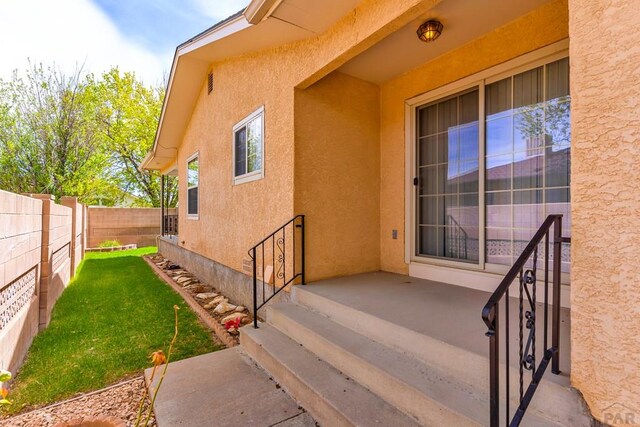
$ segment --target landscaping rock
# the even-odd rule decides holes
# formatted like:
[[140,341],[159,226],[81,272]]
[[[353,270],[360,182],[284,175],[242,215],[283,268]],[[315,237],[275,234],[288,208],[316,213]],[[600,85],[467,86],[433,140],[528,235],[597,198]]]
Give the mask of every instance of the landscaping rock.
[[223,301],[215,307],[214,312],[220,314],[222,314],[235,310],[237,306],[230,304],[227,302]]
[[191,292],[198,294],[206,292],[208,289],[204,286],[199,284],[197,285],[190,285],[185,287],[185,289]]
[[225,325],[224,324],[232,320],[239,319],[237,318],[243,319],[247,317],[247,315],[243,313],[241,313],[235,312],[225,317],[221,320],[221,324]]
[[223,296],[220,296],[216,297],[211,301],[204,305],[204,308],[208,310],[214,308],[219,304],[223,302],[228,302],[227,298]]
[[216,297],[220,294],[213,292],[207,292],[205,293],[198,293],[196,296],[196,298],[203,300]]
[[241,306],[237,306],[235,309],[236,312],[243,312],[247,309],[245,307]]

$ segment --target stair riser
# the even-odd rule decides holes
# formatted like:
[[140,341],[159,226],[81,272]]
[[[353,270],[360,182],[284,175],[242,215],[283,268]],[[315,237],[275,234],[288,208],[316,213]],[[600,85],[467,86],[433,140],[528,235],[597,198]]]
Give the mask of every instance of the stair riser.
[[486,358],[425,335],[397,325],[372,315],[365,313],[310,292],[294,288],[293,295],[294,302],[323,314],[335,322],[347,328],[356,330],[360,334],[366,336],[382,344],[413,356],[427,364],[436,367],[451,376],[478,389],[488,389],[488,362]]
[[450,425],[463,426],[475,426],[479,425],[466,417],[451,411],[438,402],[429,398],[412,387],[364,360],[334,344],[289,318],[276,311],[269,311],[269,322],[278,329],[317,355],[331,365],[401,410],[417,418],[423,425],[432,426]]
[[252,358],[270,374],[286,391],[291,396],[303,407],[307,410],[320,425],[331,426],[343,426],[348,427],[354,425],[338,411],[325,399],[297,377],[297,376],[278,361],[261,345],[245,334],[240,334],[240,343],[247,353]]
[[[489,368],[488,359],[477,354],[455,347],[436,339],[399,326],[380,318],[357,310],[295,286],[292,297],[295,303],[307,307],[328,317],[337,323],[382,344],[413,356],[427,364],[447,373],[458,382],[464,383],[477,390],[489,391]],[[564,425],[580,425],[586,418],[584,408],[577,403],[581,400],[575,396],[575,391],[550,381],[543,381],[539,387],[528,411],[549,419],[548,407],[554,407],[555,416],[551,417],[551,421]],[[512,409],[518,405],[514,399],[517,395],[518,385],[518,369],[511,367],[510,374]],[[501,381],[501,397],[504,401],[504,381]],[[271,312],[267,313],[271,322]],[[504,365],[499,371],[504,372]],[[487,411],[489,406],[487,397]],[[549,371],[546,375],[551,375]]]

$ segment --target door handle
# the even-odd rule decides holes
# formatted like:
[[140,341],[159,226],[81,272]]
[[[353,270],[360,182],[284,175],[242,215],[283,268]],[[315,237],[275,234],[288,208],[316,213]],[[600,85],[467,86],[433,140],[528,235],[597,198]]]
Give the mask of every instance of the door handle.
[[418,186],[419,182],[419,178],[418,177],[414,177],[413,180],[413,184],[414,186]]

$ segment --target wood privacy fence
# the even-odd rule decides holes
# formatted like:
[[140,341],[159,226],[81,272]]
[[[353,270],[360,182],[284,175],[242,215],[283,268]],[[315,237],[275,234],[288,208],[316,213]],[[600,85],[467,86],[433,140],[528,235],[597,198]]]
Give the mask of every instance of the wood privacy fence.
[[15,371],[20,366],[37,332],[49,324],[53,306],[75,273],[84,255],[86,231],[86,208],[73,197],[63,197],[60,205],[54,202],[52,196],[35,194],[19,195],[0,190],[0,368]]

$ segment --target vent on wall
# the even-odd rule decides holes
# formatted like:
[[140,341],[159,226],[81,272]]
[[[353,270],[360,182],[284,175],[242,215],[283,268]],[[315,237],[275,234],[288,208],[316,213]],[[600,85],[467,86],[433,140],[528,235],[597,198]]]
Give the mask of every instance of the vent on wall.
[[210,94],[213,90],[213,73],[209,71],[207,79],[208,85],[208,94]]

